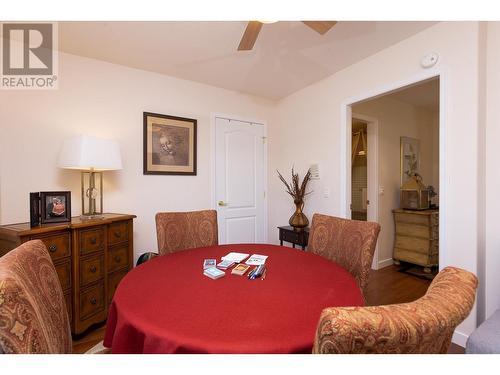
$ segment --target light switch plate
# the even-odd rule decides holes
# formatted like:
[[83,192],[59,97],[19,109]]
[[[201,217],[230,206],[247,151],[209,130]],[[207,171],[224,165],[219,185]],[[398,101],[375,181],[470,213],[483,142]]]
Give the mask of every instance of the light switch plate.
[[310,168],[309,169],[311,174],[310,179],[315,180],[316,180],[320,179],[320,175],[319,164],[315,163],[316,164],[311,164]]

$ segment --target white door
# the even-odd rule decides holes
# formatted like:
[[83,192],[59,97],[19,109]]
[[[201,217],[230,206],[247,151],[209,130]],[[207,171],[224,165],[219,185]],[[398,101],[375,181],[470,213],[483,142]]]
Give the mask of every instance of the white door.
[[218,217],[219,243],[223,244],[234,243],[262,243],[267,240],[265,233],[266,223],[265,200],[265,132],[264,125],[260,124],[216,117],[215,162],[215,194]]

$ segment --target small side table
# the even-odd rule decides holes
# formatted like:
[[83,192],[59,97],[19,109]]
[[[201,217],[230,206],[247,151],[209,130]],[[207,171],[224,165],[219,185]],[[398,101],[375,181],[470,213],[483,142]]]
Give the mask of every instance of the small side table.
[[279,231],[279,235],[280,245],[283,246],[283,241],[292,243],[293,249],[297,245],[301,246],[302,250],[304,250],[308,243],[309,233],[309,227],[305,228],[301,231],[295,231],[293,227],[289,226],[282,226],[278,227]]

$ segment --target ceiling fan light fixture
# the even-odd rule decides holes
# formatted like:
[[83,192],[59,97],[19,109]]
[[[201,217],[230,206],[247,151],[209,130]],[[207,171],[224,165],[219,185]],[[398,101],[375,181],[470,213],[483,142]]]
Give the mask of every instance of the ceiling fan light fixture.
[[279,22],[280,21],[274,20],[269,20],[265,21],[259,20],[258,22],[262,23],[263,24],[271,24]]

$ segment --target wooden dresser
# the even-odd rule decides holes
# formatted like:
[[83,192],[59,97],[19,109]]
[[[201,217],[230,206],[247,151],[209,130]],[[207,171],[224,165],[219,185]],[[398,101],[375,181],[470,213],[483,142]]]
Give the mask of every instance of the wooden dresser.
[[29,223],[15,224],[0,226],[0,256],[29,240],[40,239],[45,243],[54,263],[65,297],[73,334],[80,334],[93,324],[106,320],[109,305],[118,284],[123,277],[133,266],[133,220],[136,215],[114,214],[104,214],[104,219],[88,220],[83,221],[77,216],[69,223],[46,224],[31,228]]
[[439,212],[437,209],[419,210],[413,210],[395,209],[393,211],[395,226],[395,240],[393,257],[397,265],[401,261],[419,265],[424,267],[424,272],[431,273],[430,267],[438,265],[439,257]]

